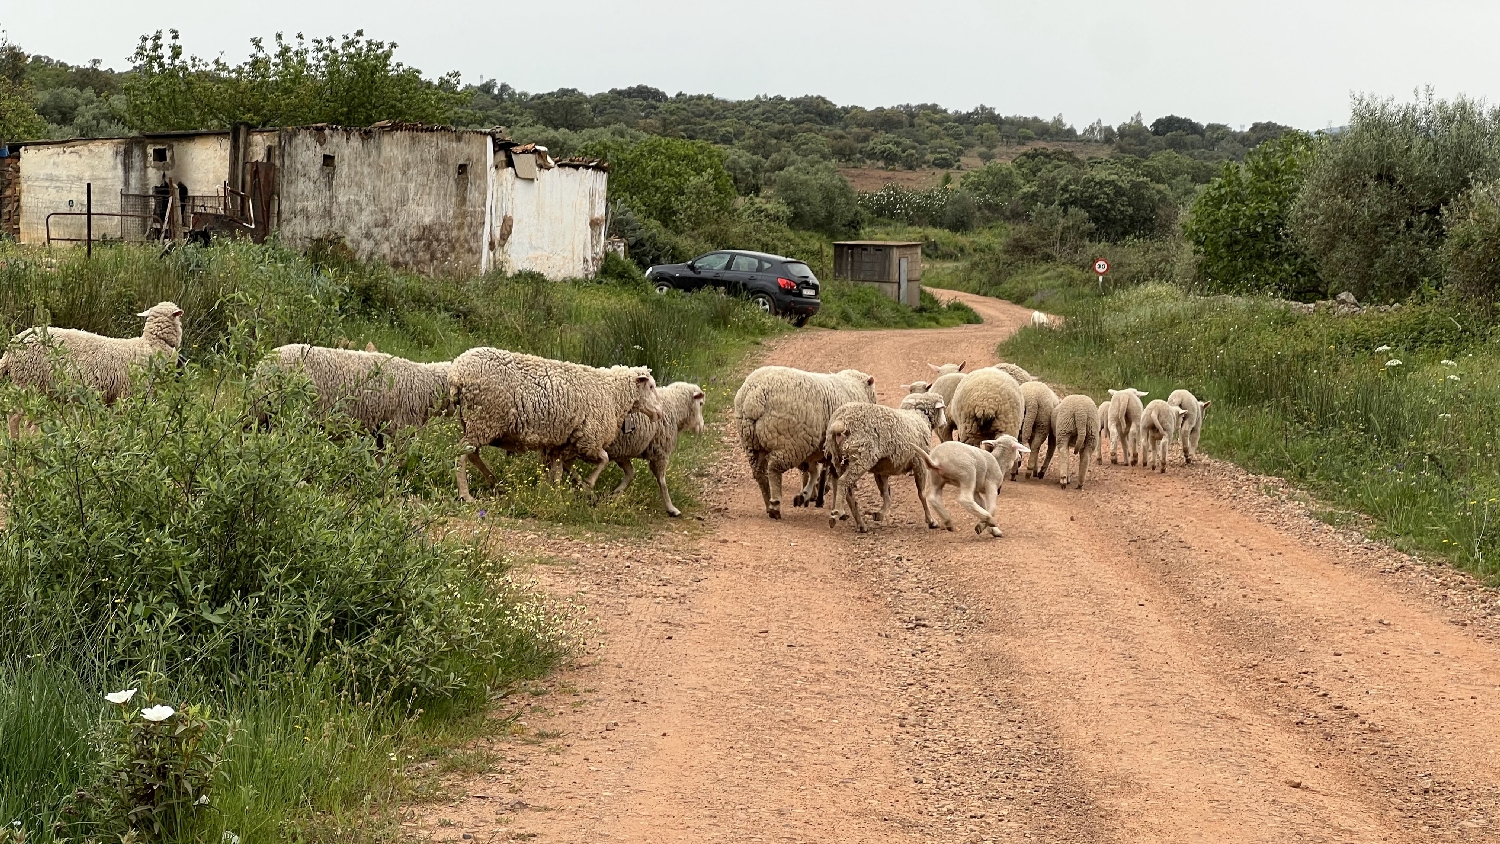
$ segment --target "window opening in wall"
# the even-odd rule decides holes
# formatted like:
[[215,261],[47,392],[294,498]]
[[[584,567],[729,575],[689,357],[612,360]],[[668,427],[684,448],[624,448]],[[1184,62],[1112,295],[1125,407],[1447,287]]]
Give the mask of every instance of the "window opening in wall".
[[463,176],[467,175],[468,171],[468,163],[464,162],[457,165],[457,176]]
[[154,147],[152,150],[152,158],[153,162],[164,163],[168,161],[168,149],[165,147]]
[[330,154],[326,154],[322,156],[322,166],[326,168],[335,168],[335,156]]

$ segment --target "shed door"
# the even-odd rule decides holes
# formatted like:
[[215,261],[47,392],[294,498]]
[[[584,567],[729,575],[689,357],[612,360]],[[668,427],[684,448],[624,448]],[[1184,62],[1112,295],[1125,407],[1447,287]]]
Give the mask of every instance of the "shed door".
[[908,283],[909,261],[909,257],[900,257],[898,260],[898,298],[901,303],[908,304]]

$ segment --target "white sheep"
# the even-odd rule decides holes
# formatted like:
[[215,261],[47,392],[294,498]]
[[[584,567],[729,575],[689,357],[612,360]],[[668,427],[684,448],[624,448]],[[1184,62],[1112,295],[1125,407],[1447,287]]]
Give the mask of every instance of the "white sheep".
[[1164,473],[1166,469],[1168,446],[1172,437],[1176,433],[1183,417],[1189,412],[1185,409],[1171,406],[1165,400],[1155,399],[1146,406],[1142,415],[1140,425],[1140,437],[1145,446],[1146,452],[1142,462],[1148,469],[1157,468],[1159,472]]
[[1112,404],[1109,400],[1098,405],[1097,412],[1097,422],[1099,446],[1095,453],[1096,463],[1102,465],[1104,450],[1107,442],[1109,417]]
[[[146,320],[140,337],[124,338],[108,337],[81,330],[43,326],[29,328],[14,337],[0,357],[0,375],[18,385],[35,387],[53,394],[55,370],[99,393],[106,404],[112,404],[129,392],[132,369],[144,367],[157,357],[175,362],[182,339],[181,309],[171,302],[162,302],[137,315]],[[19,435],[20,413],[9,417],[9,430],[12,440]]]
[[927,381],[918,380],[908,384],[901,384],[901,389],[905,390],[910,394],[916,394],[928,392],[931,385]]
[[1000,362],[991,367],[1007,373],[1019,384],[1025,383],[1037,380],[1036,377],[1023,368],[1015,364],[1007,362]]
[[1031,323],[1033,327],[1048,328],[1051,324],[1047,315],[1039,311],[1033,311],[1031,318]]
[[[1028,475],[1039,479],[1044,478],[1056,451],[1056,443],[1052,425],[1054,411],[1060,400],[1053,390],[1041,381],[1031,381],[1019,385],[1023,400],[1023,417],[1019,440],[1029,446],[1030,452]],[[1046,457],[1038,470],[1039,454],[1044,444],[1047,449]],[[1012,472],[1011,480],[1015,480],[1019,467]]]
[[[950,531],[954,530],[952,519],[943,505],[942,494],[947,485],[957,485],[959,504],[979,519],[974,532],[982,534],[986,529],[993,538],[1002,536],[1001,529],[994,523],[993,512],[996,500],[1006,474],[1030,449],[1006,433],[995,440],[984,440],[979,448],[962,442],[944,442],[919,455],[929,470],[926,500],[931,512],[937,513],[944,528]],[[936,527],[930,520],[929,527]]]
[[1127,388],[1119,390],[1110,389],[1109,416],[1108,421],[1111,463],[1118,463],[1116,448],[1122,449],[1125,461],[1130,465],[1136,465],[1138,461],[1144,462],[1141,450],[1139,423],[1143,412],[1143,406],[1140,399],[1149,393],[1133,388]]
[[966,360],[956,364],[948,363],[939,365],[929,363],[928,366],[933,371],[934,375],[938,377],[962,372],[966,365]]
[[1076,454],[1078,459],[1076,488],[1082,490],[1086,474],[1087,462],[1091,453],[1098,450],[1100,433],[1099,410],[1091,398],[1080,393],[1062,398],[1053,411],[1052,433],[1055,440],[1053,448],[1064,450],[1064,462],[1062,468],[1061,486],[1065,489],[1069,482],[1072,457]]
[[833,412],[826,435],[826,450],[833,480],[833,507],[828,518],[831,527],[843,516],[839,506],[841,489],[856,528],[862,533],[867,530],[854,493],[858,480],[866,473],[873,474],[882,499],[882,508],[872,517],[877,521],[887,521],[891,502],[890,477],[912,473],[928,525],[934,526],[926,501],[927,471],[919,455],[931,447],[932,431],[944,418],[944,403],[935,393],[907,394],[898,409],[867,403],[848,403]]
[[583,486],[591,490],[610,458],[605,448],[617,436],[628,413],[638,410],[655,419],[663,416],[655,382],[648,368],[619,366],[599,368],[485,347],[470,349],[453,361],[448,374],[449,397],[461,423],[466,454],[458,456],[455,469],[460,498],[471,502],[465,461],[472,463],[492,482],[498,480],[478,452],[482,446],[494,445],[511,452],[541,451],[555,482],[559,479],[562,462],[575,457],[596,464]]
[[968,374],[959,384],[949,408],[949,414],[957,430],[957,439],[977,447],[983,441],[997,438],[1004,433],[1016,437],[1020,432],[1024,407],[1024,401],[1017,382],[1006,372],[995,368],[984,368]]
[[432,417],[446,411],[449,402],[448,383],[449,362],[419,363],[384,353],[314,346],[306,344],[287,344],[271,350],[256,367],[251,390],[258,394],[253,402],[262,423],[268,421],[270,412],[266,394],[280,373],[306,375],[318,396],[318,408],[325,413],[340,411],[355,420],[383,446],[385,434],[403,428],[420,426]]
[[1183,417],[1179,433],[1185,463],[1191,465],[1196,455],[1204,418],[1211,401],[1199,401],[1189,390],[1179,389],[1170,394],[1168,404],[1188,411]]
[[629,487],[634,477],[634,458],[644,458],[657,482],[668,516],[678,517],[682,513],[672,502],[666,482],[666,472],[680,432],[685,431],[699,433],[704,429],[703,408],[706,395],[698,385],[685,382],[675,382],[657,389],[662,411],[659,420],[639,411],[629,412],[615,440],[605,447],[611,460],[622,468],[623,478],[612,494],[619,494]]
[[935,432],[940,441],[947,441],[953,438],[955,425],[952,415],[953,398],[959,385],[967,375],[956,370],[939,375],[928,387],[928,391],[937,395],[941,398],[947,409],[944,422]]
[[791,468],[804,468],[803,488],[794,501],[794,507],[813,504],[815,487],[821,478],[827,427],[834,411],[847,403],[875,403],[874,377],[852,369],[834,373],[814,373],[781,366],[763,366],[750,374],[735,395],[734,410],[740,440],[762,495],[767,514],[774,519],[781,518],[782,475]]

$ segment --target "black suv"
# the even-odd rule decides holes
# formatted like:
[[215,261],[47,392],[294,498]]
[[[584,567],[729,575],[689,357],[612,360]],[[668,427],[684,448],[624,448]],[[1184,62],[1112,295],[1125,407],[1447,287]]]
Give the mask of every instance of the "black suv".
[[683,264],[651,266],[645,274],[658,293],[679,290],[688,292],[710,288],[720,288],[731,294],[746,296],[763,311],[788,318],[800,328],[820,309],[819,282],[807,264],[796,259],[756,252],[723,249],[703,255]]

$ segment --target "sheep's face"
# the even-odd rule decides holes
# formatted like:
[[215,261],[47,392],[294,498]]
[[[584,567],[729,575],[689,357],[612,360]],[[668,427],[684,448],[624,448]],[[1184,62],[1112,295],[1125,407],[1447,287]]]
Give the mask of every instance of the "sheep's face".
[[982,447],[995,455],[996,461],[1002,470],[1002,475],[1008,475],[1020,466],[1024,456],[1032,452],[1029,447],[1021,443],[1012,435],[1006,434],[994,440],[987,440],[982,442]]
[[917,394],[927,392],[930,386],[928,382],[919,380],[908,384],[901,385],[901,388],[911,394]]
[[174,347],[180,345],[182,334],[181,318],[184,312],[173,302],[162,302],[137,315],[146,320],[145,334],[154,336]]
[[847,369],[839,372],[840,376],[864,382],[864,388],[868,401],[872,403],[876,402],[874,386],[875,381],[874,377],[860,371],[851,369]]
[[634,380],[636,392],[636,399],[631,409],[645,414],[653,419],[660,419],[664,416],[662,405],[657,391],[656,382],[649,372],[642,369],[637,371]]
[[705,426],[703,412],[706,396],[702,390],[697,390],[692,397],[686,425],[686,429],[696,434],[702,432]]

